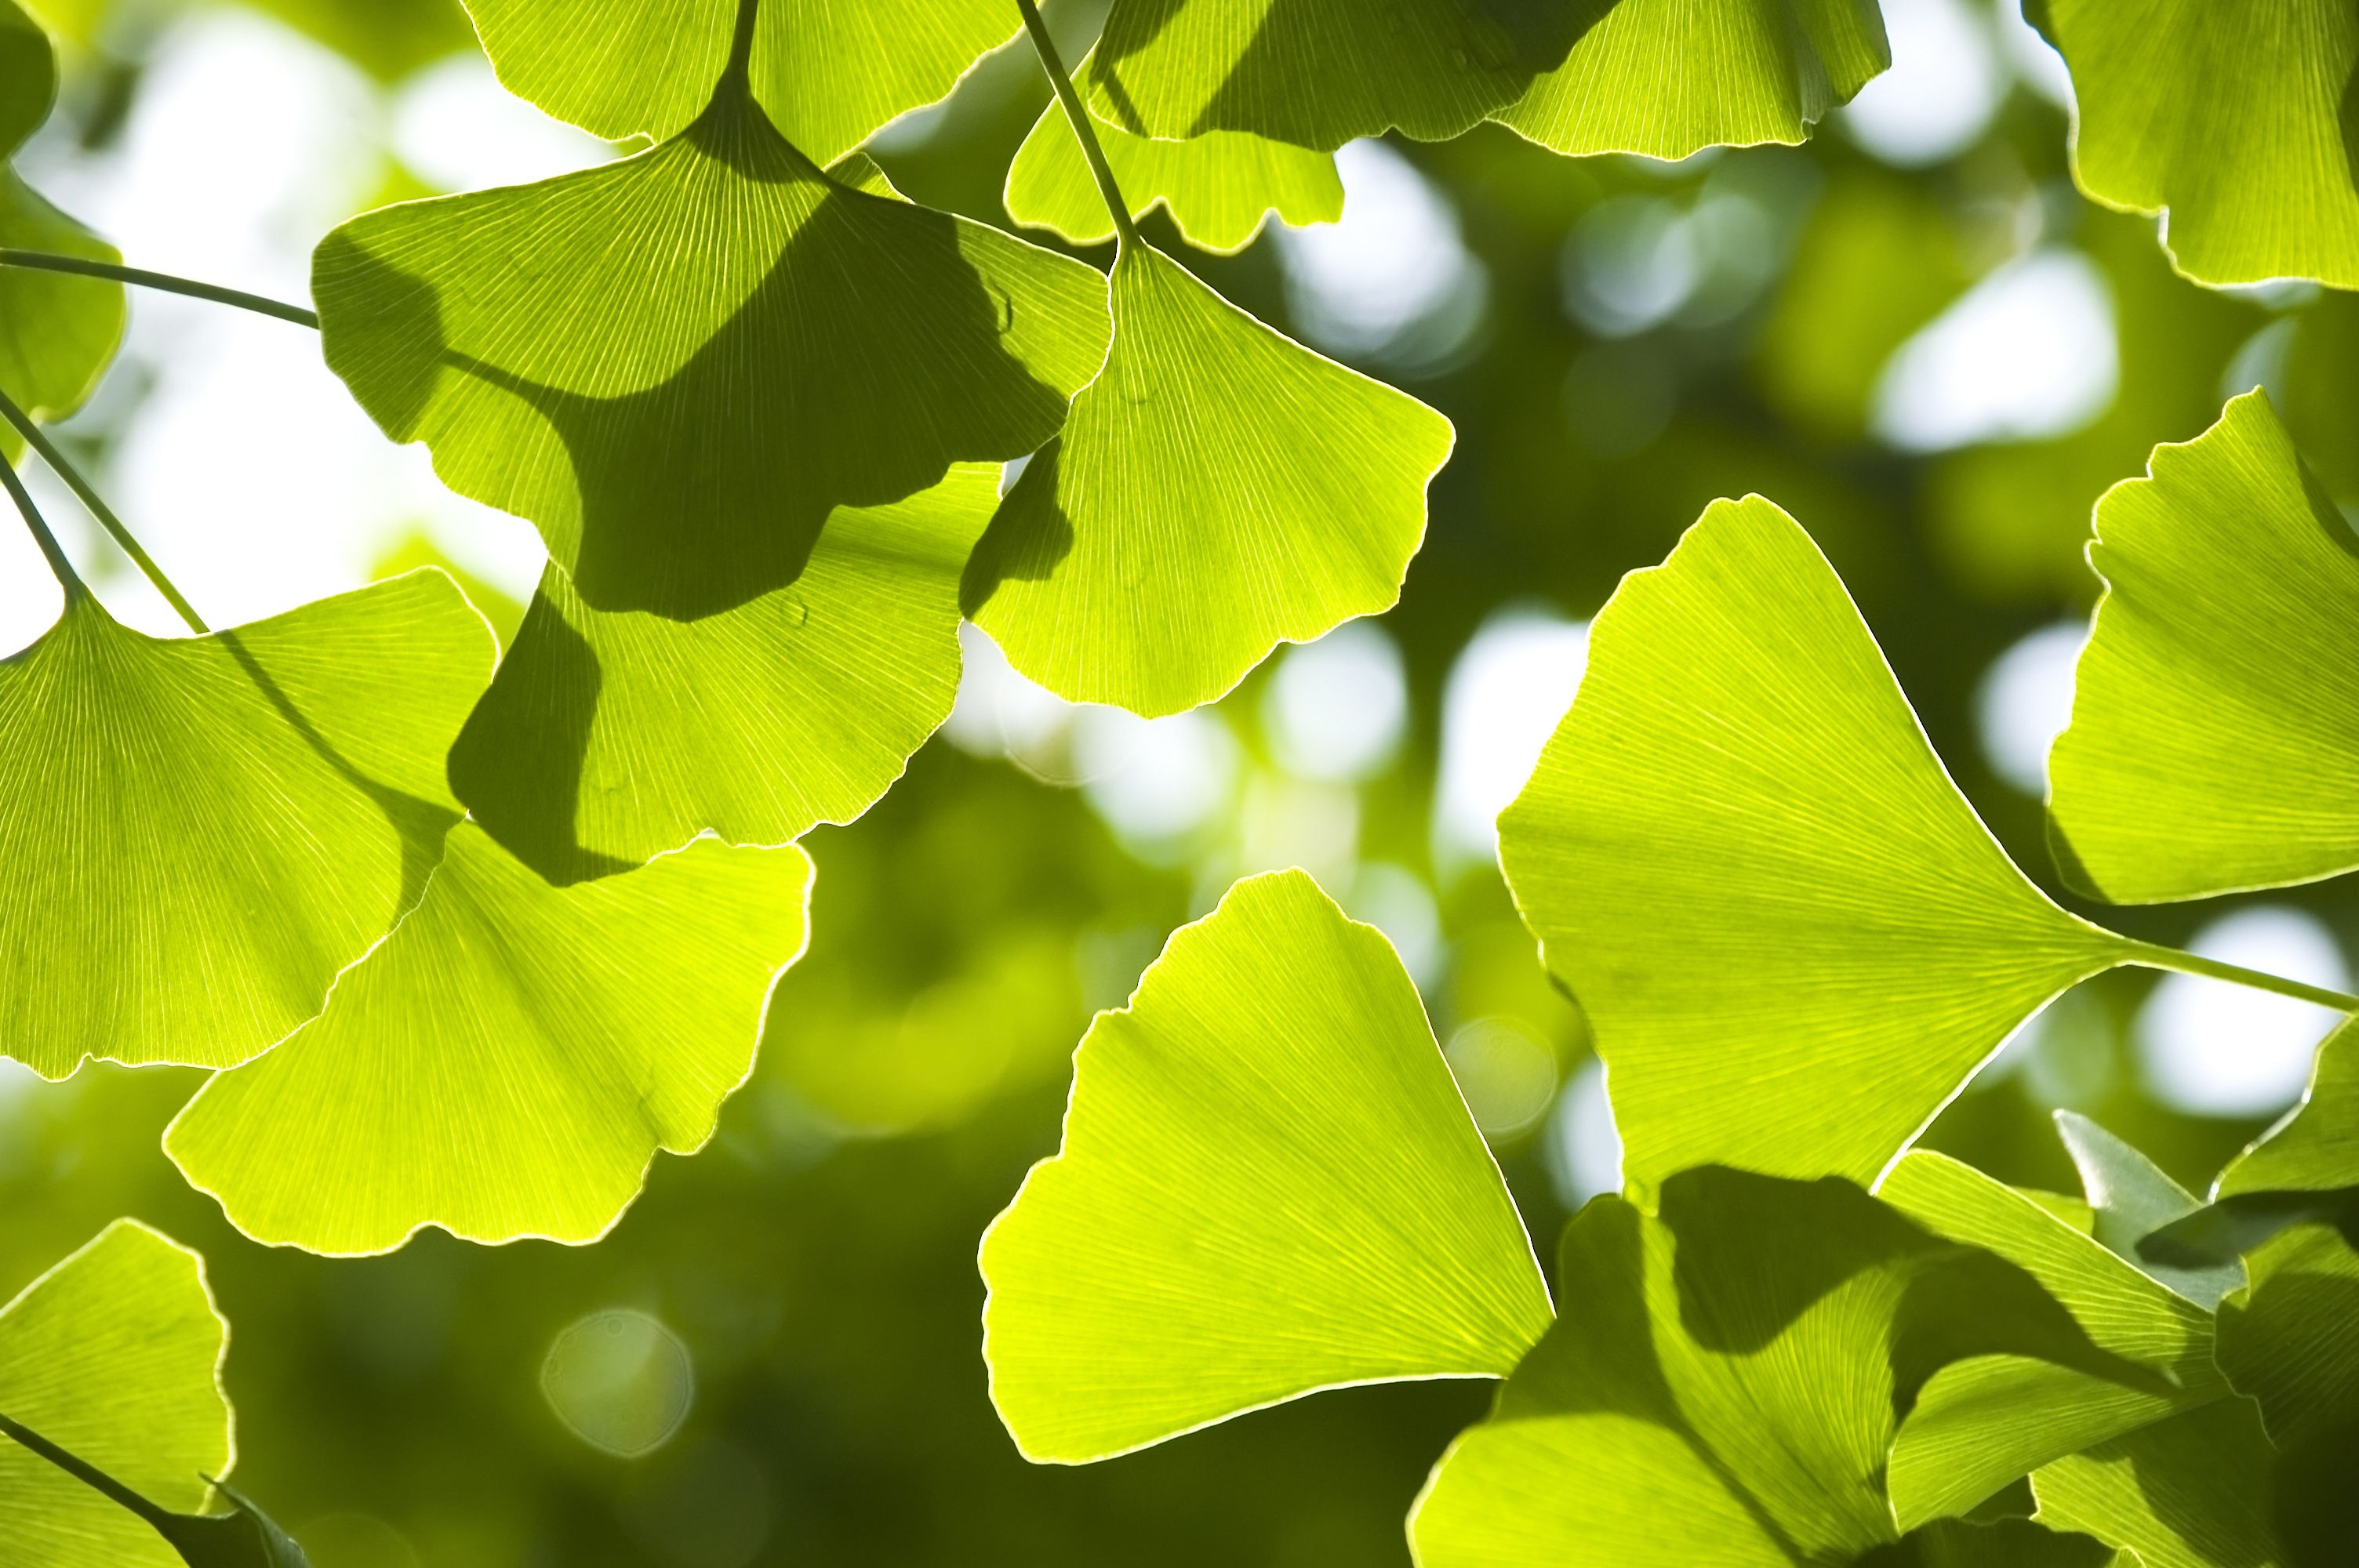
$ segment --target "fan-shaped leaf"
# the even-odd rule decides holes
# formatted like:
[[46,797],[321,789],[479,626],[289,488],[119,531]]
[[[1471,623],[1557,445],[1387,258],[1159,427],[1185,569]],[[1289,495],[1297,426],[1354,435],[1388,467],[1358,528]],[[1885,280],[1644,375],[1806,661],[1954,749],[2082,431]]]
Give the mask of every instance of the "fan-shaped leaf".
[[2032,1476],[2039,1519],[2055,1529],[2076,1530],[2136,1554],[2142,1568],[2314,1568],[2287,1556],[2274,1527],[2273,1450],[2250,1400],[2229,1399],[2213,1401],[2046,1465]]
[[1843,586],[1805,534],[1776,506],[1757,497],[1711,506],[1662,567],[1631,574],[1595,622],[1582,689],[1523,793],[1501,818],[1501,860],[1524,915],[1587,1013],[1608,1073],[1631,1190],[1643,1196],[1672,1172],[1711,1162],[1787,1176],[1833,1173],[1872,1181],[2021,1020],[2062,989],[2120,960],[2120,940],[2059,910],[2011,865],[1949,779]]
[[2064,1109],[2054,1113],[2059,1131],[2079,1172],[2093,1212],[2093,1234],[2099,1243],[2180,1294],[2208,1309],[2217,1305],[2222,1296],[2245,1283],[2243,1268],[2234,1263],[2186,1268],[2147,1258],[2138,1244],[2156,1230],[2198,1210],[2201,1204],[2137,1150],[2087,1118]]
[[2072,156],[2076,180],[2091,198],[2123,210],[2166,213],[2165,240],[2179,268],[2201,282],[2230,285],[2299,276],[2359,287],[2359,201],[2346,137],[2354,64],[2359,64],[2359,17],[2341,0],[2277,0],[2266,5],[2215,5],[2203,0],[2044,0],[2044,29],[2071,65],[2077,107]]
[[[53,419],[71,414],[87,399],[120,342],[127,314],[124,287],[117,283],[0,265],[0,392],[38,418]],[[5,164],[47,116],[57,89],[55,60],[49,37],[13,0],[0,0],[0,248],[59,254],[107,262],[120,261],[119,254],[39,197]],[[17,431],[0,424],[0,458],[13,461],[23,449]]]
[[[198,1256],[133,1220],[120,1220],[29,1286],[0,1313],[0,1412],[165,1508],[191,1514],[208,1501],[205,1476],[224,1475],[233,1462],[230,1411],[218,1381],[227,1329],[215,1310]],[[173,1568],[177,1555],[146,1521],[6,1437],[0,1439],[0,1537],[8,1563],[40,1568]]]
[[1562,64],[1540,75],[1518,100],[1492,117],[1542,146],[1571,156],[1621,151],[1675,160],[1710,146],[1801,143],[1826,111],[1848,100],[1891,62],[1875,0],[1577,0],[1571,9],[1583,20],[1580,35]]
[[980,56],[1012,37],[1019,26],[1015,7],[1004,0],[466,0],[483,43],[504,84],[550,114],[614,141],[640,133],[659,140],[679,132],[705,108],[742,29],[751,27],[749,73],[755,97],[784,135],[822,164],[853,148],[899,114],[943,97]]
[[417,901],[458,811],[443,780],[443,755],[486,677],[493,649],[488,629],[442,573],[423,570],[238,629],[193,639],[153,639],[119,625],[87,594],[71,594],[61,620],[30,649],[0,664],[0,1048],[48,1077],[63,1077],[87,1058],[226,1067],[249,1058],[318,1012],[332,980]]
[[2359,1186],[2359,1024],[2346,1022],[2321,1042],[2315,1061],[2312,1078],[2300,1107],[2233,1162],[2221,1175],[2216,1195],[2222,1197],[2272,1192],[2326,1192]]
[[[1332,156],[1237,132],[1212,132],[1184,142],[1150,140],[1098,119],[1094,126],[1125,200],[1137,218],[1160,203],[1191,245],[1222,254],[1240,251],[1258,234],[1268,213],[1294,225],[1335,222],[1343,215],[1343,189]],[[1049,229],[1075,244],[1097,244],[1114,238],[1114,224],[1061,107],[1051,102],[1017,151],[1006,183],[1006,208],[1018,224]]]
[[1071,700],[1115,703],[1148,716],[1173,712],[1219,697],[1281,641],[1310,641],[1344,620],[1389,608],[1425,532],[1425,486],[1448,457],[1454,435],[1447,420],[1410,397],[1338,365],[1286,339],[1223,300],[1158,250],[1125,246],[1113,273],[1115,335],[1102,374],[1076,397],[1065,434],[1028,463],[974,554],[962,597],[968,616],[991,633],[1018,671]]
[[2065,1312],[2020,1272],[1984,1252],[1942,1242],[1844,1182],[1793,1183],[1711,1167],[1680,1173],[1664,1183],[1658,1220],[1615,1197],[1593,1200],[1565,1231],[1560,1260],[1561,1317],[1506,1384],[1492,1419],[1457,1439],[1412,1513],[1411,1535],[1423,1568],[1520,1568],[1591,1562],[1629,1568],[1957,1561],[1954,1525],[1900,1540],[1884,1495],[1883,1470],[1897,1416],[1931,1369],[1956,1357],[2011,1349],[2104,1365]]
[[2194,442],[2155,448],[2147,478],[2119,483],[2099,503],[2090,561],[2107,585],[2077,672],[2072,719],[2052,752],[2052,821],[2075,876],[2116,903],[2147,903],[2309,881],[2359,866],[2359,537],[2311,478],[2264,395],[2255,392],[2231,401],[2218,424]]
[[452,488],[534,521],[591,606],[690,618],[735,608],[795,580],[834,509],[896,503],[940,482],[951,464],[1027,454],[1057,432],[1070,395],[1097,371],[1107,341],[1103,279],[1093,270],[980,225],[849,188],[822,172],[777,134],[741,90],[725,89],[684,134],[633,158],[541,183],[381,209],[337,229],[318,252],[314,281],[328,361],[389,435],[425,442]]
[[1319,1389],[1384,1379],[1506,1374],[1549,1322],[1549,1298],[1518,1217],[1432,1038],[1414,986],[1380,933],[1347,920],[1306,874],[1289,871],[1238,882],[1212,915],[1175,934],[1125,1009],[1099,1014],[1079,1049],[1061,1152],[1038,1165],[983,1240],[987,1358],[995,1406],[1026,1454],[1073,1463],[1107,1456]]
[[646,613],[592,610],[557,565],[549,566],[519,634],[451,754],[451,780],[477,821],[546,877],[563,881],[637,864],[710,828],[730,843],[788,843],[819,821],[849,821],[875,801],[950,710],[959,680],[958,583],[968,556],[999,498],[995,468],[962,465],[941,484],[906,502],[872,508],[839,508],[825,526],[799,580],[732,611],[685,623]]
[[734,849],[706,839],[626,875],[557,890],[468,825],[458,827],[418,910],[340,984],[322,1015],[257,1063],[212,1080],[167,1130],[166,1150],[192,1184],[216,1196],[234,1223],[255,1238],[341,1255],[386,1250],[429,1224],[484,1242],[532,1236],[582,1242],[606,1231],[636,1195],[656,1151],[693,1152],[711,1135],[721,1101],[749,1072],[769,987],[803,945],[810,861],[799,849]]

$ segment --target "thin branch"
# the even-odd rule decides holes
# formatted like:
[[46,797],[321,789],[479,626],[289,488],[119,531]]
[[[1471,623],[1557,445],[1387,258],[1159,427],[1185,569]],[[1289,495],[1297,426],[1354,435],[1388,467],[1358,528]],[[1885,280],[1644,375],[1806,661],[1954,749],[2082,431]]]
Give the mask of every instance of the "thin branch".
[[1016,0],[1030,40],[1082,149],[1113,220],[1122,247],[1138,244],[1140,237],[1128,206],[1118,187],[1091,116],[1081,102],[1034,0]]
[[60,478],[188,625],[201,635],[210,630],[190,604],[116,515],[35,421],[4,394],[0,392],[0,417],[15,427],[51,470]]
[[317,330],[321,322],[314,310],[253,294],[152,271],[84,258],[0,247],[0,266],[41,270],[112,280],[236,307]]
[[14,466],[0,458],[0,486],[7,492],[70,600],[88,591],[74,570],[67,556],[39,512]]
[[2347,1013],[2359,1012],[2359,997],[2319,987],[2153,944],[2133,942],[2126,961],[2145,967],[2218,979],[2277,994]]

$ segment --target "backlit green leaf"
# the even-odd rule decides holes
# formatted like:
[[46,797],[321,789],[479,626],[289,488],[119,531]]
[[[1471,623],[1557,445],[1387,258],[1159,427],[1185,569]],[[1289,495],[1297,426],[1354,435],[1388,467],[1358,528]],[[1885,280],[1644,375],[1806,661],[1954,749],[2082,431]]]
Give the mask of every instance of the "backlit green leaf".
[[2346,1237],[2328,1226],[2307,1226],[2287,1231],[2250,1256],[2251,1285],[2222,1304],[2218,1332],[2220,1368],[2239,1391],[2258,1400],[2267,1430],[2281,1447],[2290,1450],[2325,1438],[2339,1442],[2349,1454],[2351,1439],[2359,1438],[2359,1256]]
[[981,55],[1015,35],[1019,16],[1007,0],[467,0],[484,48],[506,87],[553,114],[614,141],[640,133],[661,141],[688,126],[712,97],[740,29],[750,25],[750,76],[754,95],[782,134],[819,162],[828,163],[906,111],[942,98]]
[[1519,100],[1492,117],[1560,154],[1580,155],[1621,151],[1675,160],[1713,145],[1798,144],[1828,110],[1848,100],[1891,61],[1876,0],[1576,0],[1567,8],[1581,19],[1579,34],[1563,63],[1539,76]]
[[191,1184],[219,1198],[232,1221],[255,1238],[341,1255],[388,1250],[428,1224],[484,1242],[530,1236],[584,1242],[603,1234],[636,1194],[656,1152],[691,1152],[711,1136],[720,1103],[750,1071],[769,987],[803,947],[809,860],[799,849],[735,849],[706,839],[624,876],[553,889],[471,825],[458,827],[418,910],[339,984],[324,1013],[257,1063],[212,1080],[167,1130],[166,1150]]
[[480,823],[545,876],[560,881],[637,864],[708,829],[733,843],[788,843],[819,821],[850,821],[875,801],[950,710],[958,683],[959,576],[998,498],[998,470],[971,464],[909,501],[872,508],[839,508],[824,527],[798,580],[738,608],[688,623],[636,611],[602,612],[585,604],[560,567],[549,566],[517,639],[451,753],[451,784]]
[[389,435],[429,446],[440,475],[457,491],[532,520],[591,606],[690,618],[735,608],[795,580],[834,509],[896,503],[941,481],[951,464],[1024,456],[1057,433],[1070,395],[1097,371],[1107,341],[1103,280],[1093,270],[983,226],[839,184],[782,139],[743,92],[723,92],[683,135],[635,157],[549,181],[383,209],[332,232],[316,256],[314,282],[328,361]]
[[2105,1360],[2075,1362],[2008,1354],[1973,1356],[1943,1367],[1926,1383],[1894,1439],[1887,1477],[1895,1517],[1903,1527],[1962,1512],[2040,1465],[2221,1398],[2229,1392],[2212,1364],[2212,1317],[2028,1197],[1954,1160],[1914,1150],[1898,1162],[1878,1189],[1883,1199],[1939,1236],[1989,1250],[2024,1271],[2068,1310]]
[[1715,502],[1662,567],[1630,574],[1594,622],[1582,688],[1524,792],[1501,817],[1501,860],[1524,916],[1587,1014],[1607,1069],[1629,1187],[1643,1198],[1673,1172],[1711,1162],[1780,1175],[1841,1174],[1871,1182],[2020,1021],[2064,988],[2118,961],[2120,940],[2059,910],[2010,863],[1948,778],[1843,585],[1806,535],[1772,503]]
[[154,639],[119,625],[87,594],[71,594],[61,620],[31,648],[0,664],[0,1048],[49,1078],[66,1076],[86,1058],[227,1067],[254,1055],[318,1012],[332,981],[417,902],[458,811],[443,780],[443,755],[487,676],[493,647],[488,630],[444,575],[423,570],[232,631],[192,639]]
[[1115,334],[1102,373],[1076,397],[1064,435],[1027,465],[970,564],[962,603],[1020,672],[1071,700],[1114,703],[1146,715],[1169,714],[1221,697],[1280,641],[1309,642],[1344,620],[1388,609],[1425,532],[1425,488],[1454,441],[1450,422],[1413,398],[1310,352],[1229,304],[1162,254],[1144,244],[1122,251],[1112,278]]
[[2051,754],[2052,819],[2081,879],[2115,903],[2148,903],[2310,881],[2359,866],[2359,537],[2308,473],[2265,395],[2254,392],[2231,401],[2218,424],[2193,442],[2155,448],[2147,478],[2117,484],[2099,503],[2090,561],[2107,585],[2078,669],[2072,719]]
[[1549,1297],[1517,1215],[1434,1041],[1414,987],[1381,934],[1347,920],[1305,873],[1288,871],[1238,882],[1212,915],[1175,934],[1125,1009],[1099,1014],[1079,1049],[1061,1152],[1038,1165],[982,1243],[986,1353],[995,1403],[1021,1449],[1033,1459],[1075,1463],[1107,1456],[1315,1390],[1385,1379],[1506,1374],[1549,1325]]
[[2141,1253],[2138,1244],[2154,1231],[2197,1210],[2201,1204],[2137,1150],[2083,1116],[2063,1109],[2054,1113],[2059,1131],[2081,1174],[2093,1214],[2093,1234],[2099,1243],[2180,1294],[2208,1309],[2217,1305],[2222,1296],[2245,1283],[2243,1268],[2234,1264],[2188,1268],[2153,1260]]
[[2201,0],[2044,0],[2045,30],[2071,65],[2077,107],[2072,163],[2082,190],[2106,205],[2143,212],[2166,212],[2164,239],[2180,270],[2204,283],[2234,285],[2294,276],[2359,287],[2359,201],[2345,139],[2354,68],[2359,61],[2359,16],[2340,0],[2275,0],[2260,5],[2219,5]]
[[[38,419],[56,419],[71,414],[87,399],[120,342],[128,313],[123,287],[115,283],[21,268],[0,267],[0,392]],[[5,162],[47,116],[56,92],[56,64],[48,35],[11,0],[0,0],[0,248],[49,253],[118,263],[119,254],[48,202],[17,177]],[[0,424],[0,460],[14,460],[22,451],[22,438],[15,429]]]
[[2347,1022],[2321,1042],[2310,1083],[2300,1107],[2223,1171],[2215,1195],[2221,1197],[2268,1192],[2321,1192],[2359,1186],[2359,1025]]
[[[218,1379],[227,1337],[197,1256],[136,1221],[120,1220],[32,1283],[0,1313],[0,1412],[166,1508],[190,1514],[207,1503],[206,1477],[223,1475],[233,1463],[230,1411]],[[176,1568],[180,1560],[147,1522],[12,1441],[0,1436],[0,1561],[27,1568]]]
[[2039,1519],[2055,1529],[2078,1531],[2136,1553],[2142,1568],[2313,1568],[2286,1555],[2272,1523],[2274,1454],[2253,1403],[2241,1398],[2216,1400],[2045,1466],[2032,1476]]
[[1503,1568],[1593,1563],[1636,1568],[1945,1561],[1921,1534],[1901,1548],[1882,1480],[1897,1415],[1932,1368],[1958,1357],[2011,1349],[2101,1362],[2061,1308],[2021,1273],[1986,1253],[1940,1241],[1844,1182],[1793,1183],[1709,1167],[1675,1175],[1662,1188],[1659,1219],[1611,1196],[1593,1201],[1564,1232],[1558,1288],[1564,1313],[1505,1387],[1492,1418],[1459,1438],[1437,1469],[1411,1518],[1412,1537],[1422,1568]]
[[[1148,140],[1098,119],[1095,127],[1116,182],[1136,218],[1160,203],[1191,245],[1225,254],[1241,250],[1258,234],[1269,212],[1293,225],[1336,222],[1343,213],[1343,189],[1332,156],[1237,132],[1211,132],[1184,142]],[[1006,210],[1019,225],[1046,228],[1076,244],[1099,244],[1115,237],[1112,218],[1063,111],[1052,101],[1018,149],[1005,187]]]

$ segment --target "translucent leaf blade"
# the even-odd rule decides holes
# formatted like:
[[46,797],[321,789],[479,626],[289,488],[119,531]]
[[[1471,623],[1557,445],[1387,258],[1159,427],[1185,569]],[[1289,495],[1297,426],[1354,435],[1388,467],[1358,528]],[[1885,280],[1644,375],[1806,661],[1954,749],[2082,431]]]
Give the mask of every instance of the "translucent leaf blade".
[[1523,793],[1501,817],[1501,864],[1551,968],[1582,1001],[1605,1061],[1631,1190],[1643,1195],[1671,1173],[1709,1162],[1794,1177],[1832,1173],[1871,1182],[2020,1021],[2061,989],[2115,962],[2119,940],[2060,911],[2009,862],[1948,778],[1843,587],[1806,535],[1779,509],[1759,497],[1712,505],[1662,567],[1631,574],[1595,622],[1581,691]]
[[2328,1192],[2359,1186],[2359,1026],[2346,1022],[2319,1045],[2312,1079],[2299,1108],[2227,1167],[2219,1180],[2216,1195],[2223,1198],[2271,1192]]
[[1061,1152],[1038,1165],[982,1243],[992,1398],[1021,1449],[1036,1460],[1078,1462],[1104,1457],[1318,1389],[1393,1379],[1504,1375],[1549,1323],[1549,1303],[1521,1223],[1432,1038],[1413,985],[1380,934],[1346,920],[1307,875],[1295,871],[1240,881],[1210,918],[1177,932],[1125,1010],[1100,1014],[1079,1050]]

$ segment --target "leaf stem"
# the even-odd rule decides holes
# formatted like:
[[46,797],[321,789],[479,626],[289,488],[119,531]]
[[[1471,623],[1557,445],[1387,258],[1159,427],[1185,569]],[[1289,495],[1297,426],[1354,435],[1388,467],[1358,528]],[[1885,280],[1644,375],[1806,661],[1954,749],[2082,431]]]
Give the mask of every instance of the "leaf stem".
[[107,1474],[5,1415],[0,1413],[0,1433],[158,1529],[171,1517],[168,1512]]
[[2131,940],[2125,961],[2140,966],[2217,979],[2280,995],[2347,1013],[2359,1012],[2359,997],[2208,958],[2178,949]]
[[313,310],[246,292],[152,271],[84,258],[0,247],[0,266],[39,270],[112,280],[233,306],[317,330],[320,319]]
[[[62,480],[186,623],[200,635],[211,630],[127,528],[38,424],[4,393],[0,393],[0,417],[14,426],[58,477]],[[29,506],[29,499],[19,499],[20,507]],[[53,568],[63,556],[52,559]]]
[[1016,0],[1030,40],[1082,149],[1113,220],[1121,247],[1125,248],[1137,244],[1141,239],[1127,205],[1118,187],[1091,116],[1081,102],[1034,0]]
[[38,511],[14,465],[0,458],[0,488],[5,489],[70,600],[88,592],[60,546]]

